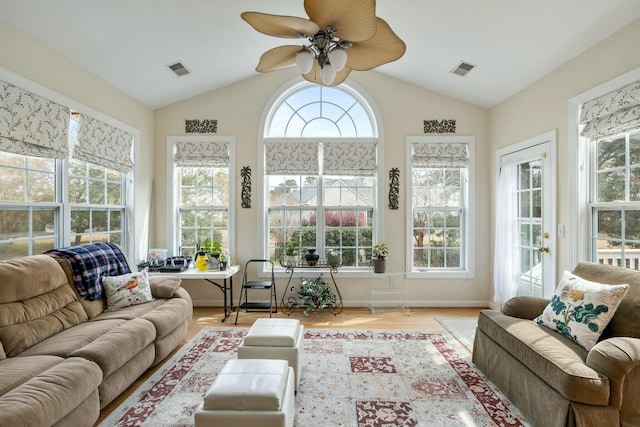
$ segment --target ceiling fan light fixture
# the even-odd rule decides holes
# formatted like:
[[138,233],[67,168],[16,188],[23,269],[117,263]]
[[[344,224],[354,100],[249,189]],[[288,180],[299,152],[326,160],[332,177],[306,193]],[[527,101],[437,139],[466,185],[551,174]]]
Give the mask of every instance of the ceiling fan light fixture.
[[332,65],[336,72],[343,70],[346,65],[347,61],[347,54],[345,50],[337,48],[329,52],[328,56],[331,65]]
[[322,80],[325,85],[330,86],[334,81],[336,77],[337,73],[335,68],[330,64],[326,64],[322,69]]
[[335,86],[344,82],[352,70],[366,71],[398,59],[405,53],[406,47],[404,43],[391,29],[385,21],[375,16],[376,0],[304,0],[305,10],[310,19],[253,12],[243,12],[240,16],[259,32],[277,37],[290,38],[306,38],[309,44],[305,46],[287,45],[269,50],[262,55],[256,70],[260,72],[268,72],[296,66],[302,74],[303,78],[313,83]]
[[313,66],[314,57],[306,48],[296,54],[296,64],[298,68],[302,74],[306,74],[310,72]]

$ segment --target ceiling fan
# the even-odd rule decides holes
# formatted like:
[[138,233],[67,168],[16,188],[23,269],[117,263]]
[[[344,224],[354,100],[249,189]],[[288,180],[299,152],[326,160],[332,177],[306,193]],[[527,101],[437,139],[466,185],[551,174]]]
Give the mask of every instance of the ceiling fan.
[[376,0],[304,0],[304,8],[310,19],[291,16],[274,15],[257,12],[244,12],[240,16],[259,32],[276,37],[289,38],[306,38],[310,44],[301,46],[297,45],[285,45],[269,50],[262,55],[256,70],[260,72],[268,72],[298,66],[304,78],[308,81],[329,86],[336,86],[344,82],[352,70],[367,71],[402,57],[406,49],[405,43],[394,33],[385,21],[375,16]]

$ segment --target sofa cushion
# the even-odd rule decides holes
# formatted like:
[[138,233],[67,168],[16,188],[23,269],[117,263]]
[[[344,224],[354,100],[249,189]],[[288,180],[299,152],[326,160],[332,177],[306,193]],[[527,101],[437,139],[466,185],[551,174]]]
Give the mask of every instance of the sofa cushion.
[[637,309],[640,305],[640,271],[596,263],[580,262],[573,271],[574,274],[587,280],[615,285],[618,284],[628,284],[629,288],[625,296],[619,306],[615,316],[611,320],[600,338],[602,340],[615,336],[640,338],[640,310]]
[[62,357],[69,357],[75,351],[89,344],[98,338],[126,322],[126,320],[120,319],[112,319],[108,320],[86,322],[64,331],[48,339],[43,341],[21,353],[22,356],[41,355],[54,355]]
[[152,295],[156,298],[169,298],[173,297],[176,290],[180,287],[182,280],[176,276],[166,275],[157,275],[153,276],[150,276],[149,279]]
[[131,320],[139,317],[146,313],[159,307],[167,301],[163,299],[155,299],[154,301],[147,303],[132,306],[113,311],[106,311],[94,317],[91,321],[98,321],[112,319],[118,319]]
[[143,319],[133,319],[113,328],[90,343],[78,349],[71,353],[71,357],[81,357],[92,361],[99,365],[103,372],[105,378],[123,366],[154,341],[156,334],[153,324]]
[[5,394],[36,376],[56,365],[60,364],[64,359],[60,357],[43,355],[41,356],[17,357],[10,358],[0,361],[0,370],[2,378],[0,382],[0,396]]
[[73,273],[71,266],[67,260],[61,257],[51,256],[55,260],[56,260],[65,273],[69,284],[87,314],[89,319],[93,318],[104,311],[106,307],[106,298],[91,301],[81,296],[77,288],[74,284]]
[[12,357],[41,342],[61,332],[86,321],[88,317],[68,283],[65,275],[59,264],[50,257],[43,255],[11,259],[0,263],[0,340],[7,356]]
[[572,401],[592,405],[607,405],[609,400],[609,379],[587,366],[585,362],[588,352],[581,346],[575,342],[530,320],[514,318],[493,310],[482,310],[479,315],[478,328],[482,331],[498,345],[527,367],[536,375],[565,398]]
[[112,311],[131,306],[153,301],[153,297],[149,285],[148,271],[145,269],[140,272],[131,273],[115,276],[106,276],[102,278],[102,283],[107,301],[107,311]]
[[161,339],[177,328],[182,326],[185,322],[189,323],[193,310],[191,303],[181,298],[172,298],[164,301],[163,304],[141,316],[142,318],[152,322],[156,329],[156,339]]
[[551,301],[540,315],[534,321],[562,334],[578,343],[589,350],[593,347],[615,313],[629,286],[625,284],[617,285],[605,285],[584,279],[565,270]]
[[[8,392],[0,396],[0,409],[1,419],[0,424],[8,426],[47,426],[56,424],[90,397],[94,396],[96,405],[98,404],[96,391],[102,379],[102,373],[98,366],[90,361],[79,358],[60,359],[59,362],[36,374]],[[4,379],[5,368],[10,369],[10,364],[22,364],[31,365],[34,374],[40,362],[34,362],[32,358],[18,357],[14,359],[7,359],[1,362],[0,369],[2,369]],[[90,425],[94,421],[90,417],[85,421]]]

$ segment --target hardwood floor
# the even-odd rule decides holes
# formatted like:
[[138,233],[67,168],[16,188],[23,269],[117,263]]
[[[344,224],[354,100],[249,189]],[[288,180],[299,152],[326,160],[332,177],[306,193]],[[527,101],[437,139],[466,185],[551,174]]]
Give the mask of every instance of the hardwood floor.
[[[435,319],[439,317],[477,317],[479,311],[483,308],[412,308],[409,313],[391,311],[373,314],[368,308],[345,308],[339,315],[334,315],[325,310],[314,312],[306,317],[301,310],[296,310],[290,317],[280,311],[272,315],[275,317],[299,319],[305,328],[328,329],[378,329],[401,330],[418,330],[431,331],[444,329]],[[221,308],[215,307],[195,307],[194,311],[193,320],[183,345],[204,327],[234,327],[235,313],[225,322],[221,322],[222,318]],[[141,385],[158,369],[164,364],[162,362],[155,367],[150,369],[137,380],[124,392],[110,404],[102,410],[97,425],[122,403],[135,390]],[[264,317],[265,312],[254,312],[250,313],[240,312],[237,327],[250,327],[257,318]],[[168,356],[170,359],[177,349]]]

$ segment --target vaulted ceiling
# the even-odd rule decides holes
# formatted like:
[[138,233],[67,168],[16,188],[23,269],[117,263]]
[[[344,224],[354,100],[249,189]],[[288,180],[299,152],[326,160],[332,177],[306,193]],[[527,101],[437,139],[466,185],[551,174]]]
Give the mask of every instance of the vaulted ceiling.
[[[306,17],[302,0],[281,0],[268,2],[257,0],[110,0],[98,1],[76,0],[0,0],[0,19],[22,30],[146,105],[157,108],[252,77],[261,54],[268,49],[293,42],[258,33],[240,18],[241,12],[250,11]],[[376,71],[416,85],[485,107],[494,106],[631,22],[640,18],[640,0],[448,0],[377,0],[377,13],[407,45],[406,53],[400,60],[378,67]],[[177,78],[166,66],[180,60],[192,73]],[[450,73],[462,60],[477,66],[464,77]]]

